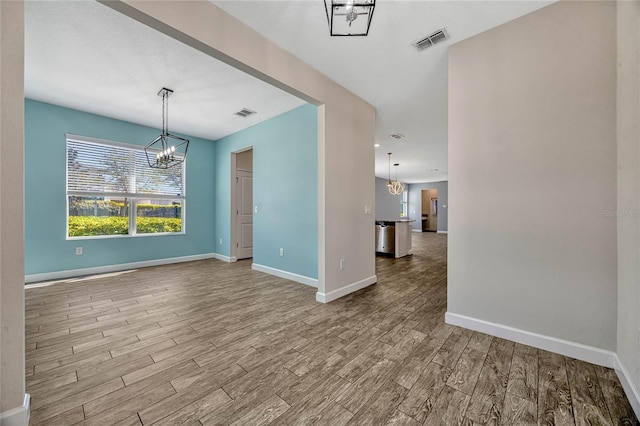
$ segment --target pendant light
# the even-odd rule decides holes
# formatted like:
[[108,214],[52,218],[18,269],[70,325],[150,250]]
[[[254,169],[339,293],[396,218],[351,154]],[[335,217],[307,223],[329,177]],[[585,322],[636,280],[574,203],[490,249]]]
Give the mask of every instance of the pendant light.
[[400,163],[395,163],[394,165],[396,173],[396,177],[395,181],[391,181],[391,157],[392,153],[388,153],[389,168],[389,172],[387,184],[388,190],[391,195],[399,195],[403,193],[405,189],[404,183],[398,181],[397,176],[397,169]]
[[157,94],[162,97],[162,134],[157,137],[145,147],[145,152],[149,166],[153,168],[167,169],[184,162],[186,158],[189,143],[188,139],[183,138],[173,135],[168,132],[168,98],[173,92],[171,89],[163,88]]
[[375,0],[325,0],[325,9],[328,21],[331,36],[367,36],[370,27],[375,5]]

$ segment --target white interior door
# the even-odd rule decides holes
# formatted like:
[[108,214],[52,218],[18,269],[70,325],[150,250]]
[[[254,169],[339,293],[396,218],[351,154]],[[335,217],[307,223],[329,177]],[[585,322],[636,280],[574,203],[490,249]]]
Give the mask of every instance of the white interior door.
[[237,216],[236,243],[236,255],[237,259],[251,258],[253,254],[253,215],[252,186],[252,172],[246,171],[238,170],[236,180],[236,212]]

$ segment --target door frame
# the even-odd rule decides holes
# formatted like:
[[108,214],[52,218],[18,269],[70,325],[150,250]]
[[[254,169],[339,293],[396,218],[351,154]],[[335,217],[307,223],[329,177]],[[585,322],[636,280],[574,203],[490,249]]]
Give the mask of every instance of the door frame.
[[[425,188],[421,190],[420,207],[420,213],[421,211],[420,217],[421,223],[425,213],[423,209],[425,197],[428,198],[428,202],[429,210],[428,212],[429,216],[429,220],[431,220],[431,202],[433,198],[438,199],[439,197],[439,192],[438,188]],[[435,230],[426,229],[428,230],[425,232],[438,232],[439,222],[439,214],[436,214]],[[435,190],[435,197],[430,196]],[[425,233],[424,227],[423,229],[422,224],[420,228]]]
[[[236,209],[237,203],[236,189],[237,165],[237,160],[236,155],[253,149],[253,145],[231,152],[230,171],[231,176],[230,181],[230,231],[229,235],[230,257],[230,261],[233,262],[237,261],[237,248],[235,244],[237,237],[237,215],[233,213]],[[255,230],[255,223],[254,225],[254,232]]]

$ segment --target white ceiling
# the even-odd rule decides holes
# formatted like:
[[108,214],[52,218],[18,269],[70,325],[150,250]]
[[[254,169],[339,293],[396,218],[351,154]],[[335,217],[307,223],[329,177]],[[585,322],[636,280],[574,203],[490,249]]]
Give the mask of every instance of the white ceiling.
[[[399,163],[398,178],[410,183],[447,180],[447,46],[547,5],[553,1],[424,1],[378,0],[368,37],[329,37],[323,0],[210,0],[215,4],[372,104],[377,108],[376,158],[375,176],[386,177],[388,171],[387,152],[393,152],[392,161]],[[167,87],[176,91],[170,99],[170,130],[210,139],[217,139],[302,105],[303,101],[143,25],[95,1],[25,1],[25,89],[26,97],[159,128],[161,124],[161,99],[155,95],[161,87]],[[412,43],[445,26],[451,39],[419,53]],[[233,113],[246,107],[259,113],[248,118],[237,117]],[[406,137],[398,142],[389,138],[391,133],[401,133]]]
[[[216,5],[375,106],[377,110],[377,142],[375,175],[386,178],[388,171],[387,152],[393,152],[392,161],[400,163],[397,174],[400,180],[411,183],[447,180],[447,60],[448,46],[552,3],[552,1],[411,1],[377,0],[370,31],[368,37],[330,37],[323,0],[258,1],[254,0],[210,0]],[[451,39],[420,52],[410,44],[445,26]],[[406,137],[398,142],[389,138],[392,133],[401,133]]]
[[[169,101],[169,131],[215,140],[302,105],[304,101],[189,47],[94,1],[27,1],[25,5],[25,94],[29,98],[154,127],[160,129],[162,122],[162,102],[157,93],[163,86],[175,90]],[[245,107],[258,113],[246,119],[233,114]]]

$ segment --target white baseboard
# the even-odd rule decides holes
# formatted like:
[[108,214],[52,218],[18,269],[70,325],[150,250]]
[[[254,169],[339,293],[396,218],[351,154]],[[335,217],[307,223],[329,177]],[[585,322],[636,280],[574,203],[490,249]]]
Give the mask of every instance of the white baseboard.
[[499,324],[489,322],[470,317],[449,312],[447,312],[444,318],[446,323],[477,331],[559,354],[588,362],[610,368],[614,368],[616,355],[614,352],[566,340],[539,334],[516,328]]
[[303,284],[318,288],[318,280],[308,277],[286,271],[277,269],[262,265],[258,264],[252,263],[252,269],[261,272],[276,276]]
[[410,231],[418,233],[422,233],[423,231],[419,229],[413,229]]
[[316,301],[323,303],[327,303],[359,290],[373,284],[377,282],[377,276],[375,275],[332,291],[327,293],[316,292]]
[[7,411],[0,414],[0,425],[5,426],[28,426],[29,422],[30,414],[30,397],[29,393],[24,395],[23,405]]
[[447,234],[448,232],[449,231],[444,231],[438,230],[437,233]]
[[637,418],[640,419],[640,391],[635,385],[629,373],[616,354],[615,357],[615,369],[624,391],[634,411]]
[[63,279],[91,275],[101,274],[139,268],[169,264],[187,262],[215,258],[216,253],[206,253],[204,254],[176,257],[128,263],[78,269],[25,275],[25,283],[30,283]]
[[233,256],[234,257],[231,257],[217,253],[213,253],[213,258],[230,263],[236,262],[237,261],[237,257]]

